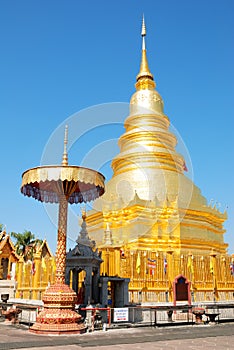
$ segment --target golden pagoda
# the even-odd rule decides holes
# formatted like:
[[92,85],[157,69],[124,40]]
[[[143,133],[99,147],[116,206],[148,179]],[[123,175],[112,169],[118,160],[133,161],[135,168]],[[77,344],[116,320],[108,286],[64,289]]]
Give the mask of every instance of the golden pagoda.
[[131,96],[129,114],[124,124],[126,131],[119,139],[120,152],[112,161],[113,176],[106,186],[106,193],[95,204],[95,208],[88,213],[87,220],[89,234],[102,252],[102,257],[104,261],[101,272],[111,275],[117,275],[130,278],[129,288],[131,301],[147,301],[151,302],[183,300],[188,298],[176,293],[177,282],[181,277],[189,289],[188,301],[191,293],[195,301],[204,300],[220,300],[233,299],[234,278],[230,271],[230,265],[233,261],[231,256],[227,255],[227,245],[224,241],[224,222],[227,218],[226,212],[222,213],[214,206],[208,205],[206,198],[202,195],[200,190],[185,174],[185,162],[183,156],[176,151],[177,137],[169,130],[170,124],[169,118],[164,114],[164,104],[161,96],[157,91],[153,75],[150,71],[147,60],[145,40],[146,32],[145,24],[143,18],[142,29],[142,54],[139,74],[136,78],[136,92]]

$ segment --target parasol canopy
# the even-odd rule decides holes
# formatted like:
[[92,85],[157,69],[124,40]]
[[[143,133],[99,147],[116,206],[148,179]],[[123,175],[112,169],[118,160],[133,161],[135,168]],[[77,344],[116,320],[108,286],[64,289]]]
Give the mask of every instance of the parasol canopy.
[[30,169],[26,171],[22,174],[22,178],[21,193],[28,197],[32,197],[39,201],[49,203],[59,203],[61,196],[65,196],[69,204],[87,202],[94,200],[100,196],[105,192],[105,184],[104,186],[105,177],[100,173],[94,170],[77,166],[52,165],[50,166],[42,166]]

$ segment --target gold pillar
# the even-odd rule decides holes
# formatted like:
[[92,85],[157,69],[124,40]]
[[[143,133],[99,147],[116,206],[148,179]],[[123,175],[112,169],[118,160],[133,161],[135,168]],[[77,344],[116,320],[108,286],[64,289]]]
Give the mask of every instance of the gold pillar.
[[20,256],[20,258],[18,262],[18,266],[17,281],[17,285],[16,298],[20,298],[22,295],[21,296],[21,291],[20,291],[23,286],[23,269],[24,261],[23,256]]
[[115,269],[114,274],[114,275],[118,275],[118,276],[122,275],[120,273],[120,251],[118,250],[114,250],[113,253],[113,260],[114,258],[113,265]]
[[41,260],[40,253],[35,253],[34,256],[32,264],[33,262],[34,264],[34,269],[32,269],[32,271],[34,270],[35,272],[33,276],[32,277],[32,299],[39,299],[40,284],[41,270]]
[[196,291],[195,285],[194,282],[194,258],[191,252],[189,252],[188,256],[187,265],[188,279],[189,277],[190,285],[191,300],[193,303],[196,299],[195,291]]
[[[50,257],[49,260],[49,266],[50,268],[48,270],[49,275],[48,276],[48,285],[54,284],[56,271],[56,264],[55,259],[54,257]],[[47,266],[48,268],[48,265]]]
[[108,248],[106,248],[102,250],[102,257],[103,263],[101,265],[100,270],[100,274],[105,274],[109,275],[109,252]]
[[213,300],[214,302],[217,301],[218,297],[217,284],[217,275],[216,258],[216,253],[212,251],[210,254],[210,272],[212,273],[213,277]]
[[168,268],[168,272],[167,276],[168,280],[168,285],[169,301],[172,302],[173,300],[173,292],[172,283],[174,279],[175,275],[174,277],[173,259],[173,251],[170,247],[167,251],[167,256]]
[[194,271],[193,260],[194,258],[191,252],[189,252],[188,257],[187,266],[188,272],[188,276],[191,283],[191,291],[192,291],[194,283]]

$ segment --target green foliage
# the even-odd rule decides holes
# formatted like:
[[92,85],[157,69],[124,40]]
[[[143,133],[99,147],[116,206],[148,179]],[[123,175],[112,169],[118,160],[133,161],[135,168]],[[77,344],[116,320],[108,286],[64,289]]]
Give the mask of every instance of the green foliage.
[[0,224],[0,233],[3,231],[4,225],[2,224]]
[[35,235],[30,231],[25,230],[23,233],[19,233],[11,232],[11,238],[12,236],[15,240],[16,251],[18,255],[23,255],[25,261],[29,259],[31,260],[33,259],[33,255],[35,251],[36,245],[42,243],[42,240],[38,239],[35,239]]

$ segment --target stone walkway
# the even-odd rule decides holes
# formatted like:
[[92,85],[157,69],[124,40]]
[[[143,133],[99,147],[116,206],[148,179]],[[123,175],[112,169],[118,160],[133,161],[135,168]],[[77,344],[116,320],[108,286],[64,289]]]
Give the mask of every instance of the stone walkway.
[[198,349],[229,350],[234,349],[234,324],[227,324],[191,326],[170,327],[158,328],[148,327],[117,329],[112,329],[105,332],[101,331],[97,331],[80,335],[60,336],[50,336],[36,335],[29,333],[28,329],[3,323],[0,323],[0,350],[19,349],[32,350],[92,350],[96,349],[105,350],[119,350],[123,349],[130,350],[157,350],[161,349],[172,350]]

